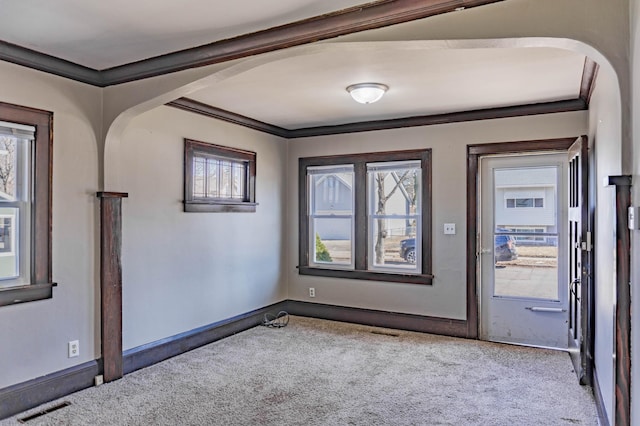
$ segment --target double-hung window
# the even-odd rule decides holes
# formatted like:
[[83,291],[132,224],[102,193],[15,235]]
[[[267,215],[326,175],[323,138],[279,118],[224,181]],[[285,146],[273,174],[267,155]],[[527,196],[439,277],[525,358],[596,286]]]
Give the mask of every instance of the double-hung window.
[[410,283],[430,284],[432,280],[431,269],[431,177],[430,150],[414,150],[326,157],[301,158],[299,162],[300,172],[300,239],[299,274]]
[[0,306],[26,302],[48,298],[52,296],[51,262],[51,181],[52,147],[52,113],[0,102]]

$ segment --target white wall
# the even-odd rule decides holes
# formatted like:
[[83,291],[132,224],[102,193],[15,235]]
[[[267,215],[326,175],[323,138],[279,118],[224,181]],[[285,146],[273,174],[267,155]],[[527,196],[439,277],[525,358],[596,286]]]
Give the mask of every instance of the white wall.
[[[122,181],[129,195],[123,202],[123,349],[128,349],[250,311],[286,299],[286,287],[282,273],[284,242],[283,238],[286,141],[280,138],[173,108],[162,106],[141,115],[132,120],[123,135],[121,161]],[[254,151],[257,155],[256,200],[259,204],[255,213],[183,213],[183,142],[186,138]]]
[[595,261],[593,274],[595,286],[595,366],[607,412],[613,425],[614,403],[614,376],[613,363],[615,332],[615,294],[616,276],[614,255],[616,248],[615,221],[615,187],[603,184],[609,176],[621,174],[621,130],[619,125],[621,114],[616,78],[605,70],[601,70],[598,75],[590,106],[589,129],[590,148],[592,152],[591,165],[596,170],[591,170],[594,185],[589,196],[595,196],[596,206],[594,225],[594,253]]
[[[290,177],[287,192],[288,283],[289,299],[456,319],[466,319],[466,271],[465,267],[466,239],[466,144],[512,141],[576,136],[587,133],[587,112],[576,112],[543,116],[535,116],[431,126],[289,140],[288,176],[295,177],[298,172],[298,158],[314,156],[424,148],[432,148],[433,177],[433,269],[435,278],[432,286],[364,281],[298,275],[296,268],[298,261],[298,180]],[[456,236],[443,235],[443,223],[457,223]],[[313,299],[308,298],[308,287],[315,287],[317,296]]]
[[[53,135],[53,244],[53,280],[58,283],[51,299],[0,308],[0,388],[4,387],[95,359],[100,356],[99,327],[98,232],[96,218],[98,182],[98,151],[97,136],[101,130],[101,89],[0,61],[0,101],[46,110],[54,113]],[[78,339],[80,343],[80,357],[67,359],[67,341]]]

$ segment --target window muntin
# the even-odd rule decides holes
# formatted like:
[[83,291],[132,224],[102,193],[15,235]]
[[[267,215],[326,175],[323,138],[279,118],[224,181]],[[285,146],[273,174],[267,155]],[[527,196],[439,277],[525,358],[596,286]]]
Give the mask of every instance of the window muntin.
[[[421,269],[421,239],[415,236],[420,235],[421,221],[421,166],[420,161],[406,161],[404,162],[384,162],[367,164],[368,206],[368,250],[369,270],[403,271],[410,273],[419,273]],[[407,244],[408,248],[404,251],[402,246]]]
[[194,178],[193,181],[193,195],[194,199],[231,200],[248,200],[248,189],[246,186],[246,175],[249,169],[249,163],[211,156],[199,155],[194,154],[193,161]]
[[[300,221],[299,245],[300,249],[298,270],[301,275],[310,275],[343,278],[422,284],[431,284],[433,277],[431,271],[431,149],[421,150],[400,151],[305,158],[299,158],[299,197]],[[312,191],[310,181],[315,168],[343,167],[346,165],[353,166],[352,214],[353,222],[349,224],[353,232],[352,247],[353,265],[346,265],[346,258],[343,265],[335,265],[317,258],[315,243],[314,219],[320,219],[312,215],[312,203],[321,199],[325,202],[342,203],[345,191],[336,191],[336,179],[325,178],[326,182]],[[374,170],[378,166],[380,173],[384,172],[383,167],[388,166],[403,169],[411,160],[420,166],[421,174],[416,190],[419,203],[415,206],[416,212],[404,210],[391,212],[388,217],[377,217],[375,211],[371,210],[372,193],[367,168]],[[391,234],[396,227],[408,236],[397,236],[401,241],[394,241],[387,251],[390,257],[393,251],[399,251],[402,240],[418,247],[420,258],[412,258],[416,263],[398,259],[398,253],[393,260],[383,257],[381,262],[375,262],[375,245],[371,236],[377,236],[377,223],[379,219]],[[335,211],[331,219],[335,225],[340,218],[346,221],[346,217],[338,218]],[[335,245],[326,245],[327,251],[336,250]],[[394,175],[388,174],[392,180]]]
[[253,152],[185,139],[185,189],[184,210],[188,212],[255,212],[255,194],[256,154]]
[[544,198],[506,198],[506,208],[544,208]]
[[354,268],[353,244],[354,236],[354,170],[353,165],[339,165],[324,167],[309,167],[307,171],[309,190],[309,242],[310,264],[317,267],[336,267],[350,269]]

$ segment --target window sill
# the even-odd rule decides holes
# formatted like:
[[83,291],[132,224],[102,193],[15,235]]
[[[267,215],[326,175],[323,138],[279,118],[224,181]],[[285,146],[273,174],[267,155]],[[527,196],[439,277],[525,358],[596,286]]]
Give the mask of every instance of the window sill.
[[314,268],[306,266],[299,266],[298,269],[300,275],[322,276],[327,277],[365,280],[415,284],[428,285],[432,285],[433,279],[433,275],[429,274],[409,274],[399,273],[379,272],[356,270],[345,270],[318,268]]
[[53,287],[57,286],[57,283],[49,283],[45,284],[37,284],[0,288],[0,306],[5,306],[52,298],[52,291]]
[[213,202],[205,201],[201,202],[193,201],[188,202],[184,202],[184,211],[189,212],[255,212],[258,203],[248,202],[220,201]]

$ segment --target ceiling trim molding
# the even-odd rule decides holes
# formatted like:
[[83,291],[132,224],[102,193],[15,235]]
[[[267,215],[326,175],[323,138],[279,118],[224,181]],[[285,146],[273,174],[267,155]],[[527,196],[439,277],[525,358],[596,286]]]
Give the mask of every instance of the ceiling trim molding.
[[580,91],[579,97],[586,103],[587,107],[589,106],[591,98],[595,85],[597,74],[599,69],[599,65],[594,61],[588,57],[585,57],[585,61],[583,71],[581,82]]
[[288,138],[294,138],[330,135],[402,128],[473,121],[514,117],[565,112],[584,110],[588,108],[581,99],[575,99],[518,106],[500,107],[433,115],[418,116],[394,119],[363,122],[331,126],[322,126],[290,130]]
[[106,84],[111,85],[137,80],[186,69],[205,66],[278,50],[363,31],[406,22],[455,11],[498,2],[502,0],[382,0],[303,20],[240,36],[131,63],[121,66],[110,68],[102,71]]
[[365,4],[252,33],[246,34],[197,47],[182,50],[118,66],[102,70],[96,70],[26,48],[0,41],[0,60],[4,60],[97,86],[104,87],[143,79],[188,69],[210,65],[345,35],[425,18],[437,15],[504,1],[505,0],[381,0]]
[[204,103],[187,98],[183,97],[165,104],[166,105],[186,111],[199,114],[207,117],[214,118],[242,126],[281,137],[288,138],[289,130],[284,128],[273,125],[222,109],[214,107]]
[[0,59],[12,63],[74,80],[79,82],[86,83],[96,86],[104,87],[100,71],[90,68],[59,58],[6,42],[0,40]]
[[566,112],[581,111],[589,108],[582,98],[575,99],[507,107],[491,108],[460,112],[432,115],[417,116],[402,118],[351,123],[331,126],[319,126],[290,130],[205,104],[188,98],[180,98],[165,105],[229,122],[260,131],[289,139],[383,130],[473,121]]

